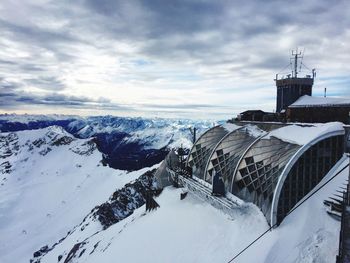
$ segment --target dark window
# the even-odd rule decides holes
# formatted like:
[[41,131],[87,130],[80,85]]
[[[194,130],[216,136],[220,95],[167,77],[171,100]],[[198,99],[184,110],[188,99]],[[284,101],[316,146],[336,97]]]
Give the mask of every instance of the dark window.
[[278,205],[277,218],[277,223],[280,223],[292,208],[308,193],[316,186],[341,157],[343,152],[343,136],[337,136],[321,141],[314,145],[304,153],[294,165],[288,175],[282,188],[282,189]]

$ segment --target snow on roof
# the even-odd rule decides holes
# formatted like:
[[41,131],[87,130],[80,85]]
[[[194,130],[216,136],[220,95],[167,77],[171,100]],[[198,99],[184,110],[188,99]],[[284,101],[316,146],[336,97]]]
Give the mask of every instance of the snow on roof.
[[273,130],[263,137],[263,139],[269,139],[273,137],[280,139],[287,142],[296,144],[300,145],[304,145],[321,136],[327,133],[335,131],[344,131],[342,122],[330,122],[322,124],[298,125],[295,124],[286,126]]
[[325,97],[316,97],[305,95],[301,97],[296,101],[288,107],[294,108],[292,107],[314,107],[319,106],[317,107],[328,106],[335,106],[346,105],[350,105],[350,98],[345,98]]
[[231,132],[242,127],[243,126],[239,126],[231,123],[225,123],[221,125],[221,126],[229,132]]
[[255,125],[249,124],[244,126],[245,130],[247,131],[250,136],[256,137],[256,138],[261,136],[267,133],[265,132],[267,131],[264,131]]

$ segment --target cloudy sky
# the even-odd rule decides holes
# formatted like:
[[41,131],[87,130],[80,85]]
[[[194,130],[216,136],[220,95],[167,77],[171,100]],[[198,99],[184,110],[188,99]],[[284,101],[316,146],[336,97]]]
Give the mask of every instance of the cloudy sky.
[[252,109],[274,110],[276,92],[273,79],[276,73],[288,71],[290,51],[296,47],[305,50],[304,63],[309,69],[316,68],[317,76],[314,88],[314,95],[322,96],[326,86],[329,96],[350,96],[350,1],[333,0],[283,1],[212,1],[198,0],[170,1],[161,0],[149,1],[129,0],[125,1],[103,0],[0,0],[0,113],[9,112],[81,114],[86,115],[109,114],[127,116],[210,118],[215,119],[231,117],[243,110]]

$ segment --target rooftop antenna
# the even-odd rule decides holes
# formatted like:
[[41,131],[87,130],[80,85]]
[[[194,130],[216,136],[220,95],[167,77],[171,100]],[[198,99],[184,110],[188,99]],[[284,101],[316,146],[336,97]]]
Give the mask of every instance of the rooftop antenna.
[[300,52],[298,52],[298,48],[297,47],[295,53],[293,49],[292,52],[292,56],[294,56],[294,77],[297,78],[298,71],[297,70],[298,62],[298,58],[301,58],[302,53]]
[[301,59],[299,68],[299,72],[301,72],[301,68],[303,64],[303,59],[305,52],[305,48],[303,48],[302,55],[301,54]]

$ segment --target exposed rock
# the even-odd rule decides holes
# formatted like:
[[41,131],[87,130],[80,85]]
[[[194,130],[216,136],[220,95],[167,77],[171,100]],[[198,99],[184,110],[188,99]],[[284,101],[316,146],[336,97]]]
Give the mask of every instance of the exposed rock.
[[47,147],[43,149],[44,150],[39,151],[39,154],[43,156],[44,156],[52,150],[50,147]]
[[[81,247],[86,243],[84,242],[78,242],[80,243],[76,243],[70,251],[67,256],[64,262],[64,263],[68,263],[72,261],[71,260],[75,257],[76,257],[76,253],[78,252],[80,247]],[[79,255],[79,257],[81,256],[83,252]]]
[[[65,240],[68,236],[78,229],[84,232],[85,227],[89,225],[90,220],[98,220],[102,226],[102,231],[114,224],[124,219],[132,214],[134,210],[142,206],[145,202],[146,193],[151,191],[157,194],[161,193],[157,187],[156,180],[154,176],[156,169],[144,173],[136,180],[127,184],[122,188],[115,191],[108,201],[92,209],[90,213],[86,215],[82,222],[67,233],[67,235],[51,246],[46,248],[42,252],[42,249],[34,253],[34,260],[31,259],[33,263],[40,263],[43,256]],[[82,256],[85,251],[84,245],[88,243],[87,239],[82,242],[79,242],[74,245],[67,255],[64,262],[71,262],[72,259]],[[62,259],[64,255],[59,255],[58,262]],[[94,244],[94,250],[95,250],[99,243]]]
[[39,250],[35,252],[34,251],[33,257],[36,258],[42,256],[42,255],[47,253],[49,250],[49,249],[48,245],[43,246],[40,250]]
[[12,172],[11,171],[11,167],[12,167],[9,161],[6,161],[0,164],[0,172],[3,174]]
[[73,140],[74,142],[74,138],[66,136],[60,138],[56,140],[55,140],[50,144],[56,146],[62,145],[65,145],[70,144]]
[[156,169],[146,172],[133,182],[127,184],[121,189],[115,191],[110,199],[106,202],[96,207],[93,211],[93,215],[98,218],[104,229],[105,229],[125,218],[133,213],[133,211],[143,205],[145,201],[146,192],[150,190],[156,190],[156,183],[154,175]]
[[0,158],[6,158],[14,154],[15,156],[19,150],[18,139],[18,137],[16,133],[10,133],[6,135],[1,135],[0,133]]
[[94,139],[90,139],[92,140],[87,141],[81,145],[70,148],[70,150],[77,154],[82,155],[86,155],[88,156],[92,154],[97,148],[96,144]]
[[44,139],[43,138],[39,138],[41,139],[38,139],[32,142],[32,144],[38,148],[39,148],[44,144],[46,143]]

